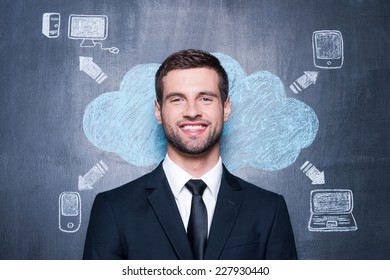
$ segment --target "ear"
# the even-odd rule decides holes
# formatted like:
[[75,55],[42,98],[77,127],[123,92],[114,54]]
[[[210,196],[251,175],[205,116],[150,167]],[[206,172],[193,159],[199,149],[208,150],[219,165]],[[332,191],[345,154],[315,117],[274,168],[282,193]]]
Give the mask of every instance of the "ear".
[[228,96],[224,104],[224,122],[228,121],[229,116],[231,111],[231,106],[230,97]]
[[155,104],[155,116],[159,124],[162,124],[161,112],[161,108],[159,103],[158,103],[156,99]]

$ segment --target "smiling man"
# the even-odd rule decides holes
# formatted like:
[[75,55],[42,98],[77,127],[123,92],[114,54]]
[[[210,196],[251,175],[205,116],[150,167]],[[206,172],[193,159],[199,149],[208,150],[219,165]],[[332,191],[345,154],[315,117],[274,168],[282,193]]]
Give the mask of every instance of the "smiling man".
[[230,100],[228,96],[228,76],[216,57],[204,51],[191,49],[177,52],[169,56],[160,67],[156,74],[155,86],[156,90],[155,115],[158,122],[162,125],[167,141],[167,154],[162,163],[153,171],[123,186],[97,195],[92,208],[84,251],[84,259],[297,259],[293,233],[285,200],[282,196],[253,185],[231,174],[225,167],[220,156],[220,142],[224,123],[228,120],[231,110]]
[[200,177],[217,164],[219,159],[220,149],[219,143],[223,128],[223,123],[227,120],[230,113],[230,100],[226,96],[223,101],[219,90],[219,77],[215,70],[208,68],[189,68],[191,69],[173,70],[167,73],[163,78],[163,92],[161,97],[159,96],[155,106],[155,114],[158,121],[163,127],[167,142],[167,151],[168,157],[182,168],[193,176]]

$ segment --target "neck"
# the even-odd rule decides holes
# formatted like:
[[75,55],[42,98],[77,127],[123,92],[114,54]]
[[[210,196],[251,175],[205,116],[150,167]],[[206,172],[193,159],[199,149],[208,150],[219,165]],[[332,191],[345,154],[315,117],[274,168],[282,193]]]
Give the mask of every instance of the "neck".
[[201,155],[194,155],[184,154],[179,152],[173,148],[168,145],[167,149],[167,153],[170,159],[176,164],[188,173],[195,178],[199,178],[205,174],[210,170],[218,163],[220,156],[220,152],[219,145]]

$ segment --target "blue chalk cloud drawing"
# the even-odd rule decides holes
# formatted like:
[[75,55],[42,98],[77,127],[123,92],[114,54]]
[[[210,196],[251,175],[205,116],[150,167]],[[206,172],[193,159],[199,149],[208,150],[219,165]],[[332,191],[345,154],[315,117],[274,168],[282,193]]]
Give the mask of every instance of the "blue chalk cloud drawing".
[[[319,127],[319,121],[313,109],[304,103],[294,98],[288,98],[285,93],[284,86],[278,77],[266,71],[258,71],[248,76],[237,61],[229,56],[219,53],[213,53],[218,57],[228,74],[229,80],[229,92],[232,104],[232,113],[229,120],[225,125],[224,131],[222,136],[221,155],[228,168],[233,171],[246,167],[250,167],[270,171],[282,169],[292,164],[296,159],[302,149],[308,147],[314,140]],[[157,164],[164,158],[166,152],[165,145],[165,138],[161,127],[155,119],[154,110],[155,91],[154,86],[154,76],[160,64],[140,64],[129,70],[121,82],[119,91],[104,93],[87,105],[83,120],[83,129],[88,140],[99,149],[117,154],[126,161],[135,166],[149,166]]]

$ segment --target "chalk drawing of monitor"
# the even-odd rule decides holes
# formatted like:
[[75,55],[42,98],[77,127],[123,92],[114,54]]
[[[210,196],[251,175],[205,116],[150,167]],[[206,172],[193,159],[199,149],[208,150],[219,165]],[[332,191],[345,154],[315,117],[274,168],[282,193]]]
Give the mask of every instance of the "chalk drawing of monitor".
[[68,33],[68,37],[71,39],[82,40],[80,46],[85,47],[95,47],[95,40],[104,40],[107,38],[108,30],[108,20],[107,16],[103,15],[83,15],[71,14],[69,17]]
[[353,207],[353,195],[351,190],[343,189],[322,189],[311,191],[310,200],[311,214],[308,226],[310,231],[325,232],[348,231],[352,231],[357,230],[357,225],[354,217],[352,213]]

